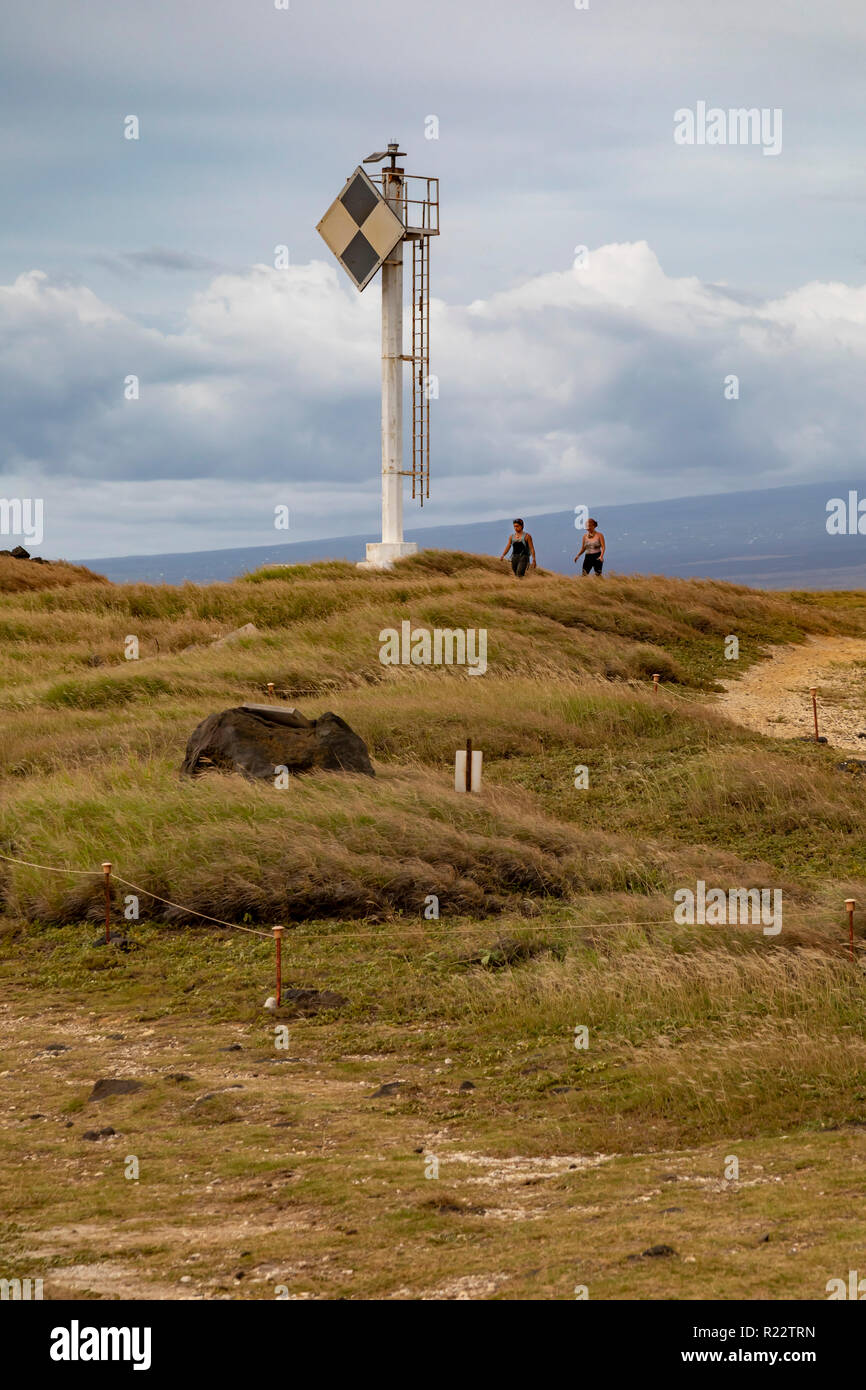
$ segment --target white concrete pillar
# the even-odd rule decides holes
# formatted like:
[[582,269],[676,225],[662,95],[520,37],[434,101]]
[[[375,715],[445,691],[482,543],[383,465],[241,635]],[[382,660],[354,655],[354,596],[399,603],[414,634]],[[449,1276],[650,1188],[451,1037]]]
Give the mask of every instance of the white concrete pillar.
[[[381,271],[381,368],[382,390],[381,425],[382,489],[382,543],[368,543],[365,566],[390,569],[394,558],[417,553],[417,544],[403,541],[403,241],[392,250]],[[403,221],[403,171],[384,169],[383,194],[399,218]]]
[[[403,480],[401,476],[403,451],[402,427],[403,365],[403,244],[402,240],[392,251],[382,268],[381,339],[382,400],[381,409],[382,493],[382,543],[399,543],[403,542]],[[388,178],[386,170],[385,190],[389,204],[402,221],[403,211],[403,182],[400,176]]]

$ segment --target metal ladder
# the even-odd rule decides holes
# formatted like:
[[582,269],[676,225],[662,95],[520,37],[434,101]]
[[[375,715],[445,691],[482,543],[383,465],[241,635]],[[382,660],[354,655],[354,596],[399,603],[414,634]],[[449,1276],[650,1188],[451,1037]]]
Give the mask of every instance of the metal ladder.
[[422,508],[425,497],[429,498],[429,398],[428,389],[429,367],[429,235],[412,236],[412,300],[413,304],[412,323],[412,498],[419,497]]

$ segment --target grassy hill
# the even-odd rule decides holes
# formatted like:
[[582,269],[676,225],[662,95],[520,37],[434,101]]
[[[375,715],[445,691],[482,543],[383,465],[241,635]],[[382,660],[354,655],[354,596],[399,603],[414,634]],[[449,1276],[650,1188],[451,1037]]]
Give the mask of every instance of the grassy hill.
[[50,562],[15,559],[9,554],[0,553],[0,595],[38,591],[46,589],[89,583],[106,585],[108,581],[104,576],[94,573],[86,567],[62,561]]
[[[259,572],[237,583],[173,588],[109,585],[91,576],[15,593],[0,579],[0,917],[8,1109],[0,1148],[6,1267],[44,1276],[55,1296],[273,1297],[277,1285],[294,1297],[569,1297],[580,1283],[595,1297],[823,1297],[826,1278],[846,1275],[862,1223],[844,1205],[863,1155],[866,1100],[864,974],[846,959],[845,897],[866,901],[863,793],[829,748],[765,738],[727,722],[713,706],[717,682],[759,659],[769,645],[815,634],[866,635],[866,597],[850,593],[766,594],[719,582],[634,578],[582,582],[539,572],[520,584],[496,560],[429,551],[382,575],[335,563]],[[333,708],[368,742],[376,779],[318,773],[282,790],[221,775],[183,782],[178,774],[189,732],[208,712],[267,697],[267,683],[311,717]],[[701,878],[711,885],[783,889],[784,930],[675,925],[672,894]],[[408,619],[416,627],[487,629],[488,670],[381,665],[379,633]],[[272,942],[199,924],[183,907],[263,930],[284,922],[287,984],[342,994],[345,1003],[311,1017],[288,1007],[289,1053],[275,1047],[275,1021],[261,1007],[272,986]],[[143,891],[129,951],[97,950],[102,860]],[[484,753],[484,788],[477,798],[453,793],[453,757],[468,735]],[[97,1105],[86,1097],[100,1075],[140,1078],[143,1091]],[[119,1133],[94,1141],[80,1137],[101,1116]],[[142,1154],[142,1178],[122,1179],[126,1154]],[[258,633],[222,646],[213,641],[250,622]],[[83,871],[74,876],[8,862],[8,858]],[[724,659],[727,636],[739,637],[739,662]],[[739,1180],[724,1176],[729,1157],[740,1157]],[[575,767],[588,768],[589,789],[575,787]],[[660,1243],[673,1255],[641,1256]]]

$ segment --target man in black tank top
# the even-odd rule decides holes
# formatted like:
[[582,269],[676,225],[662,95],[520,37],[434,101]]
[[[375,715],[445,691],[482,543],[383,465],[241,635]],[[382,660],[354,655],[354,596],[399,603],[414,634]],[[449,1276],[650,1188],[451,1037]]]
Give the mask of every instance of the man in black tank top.
[[523,519],[518,518],[513,521],[514,530],[500,558],[504,559],[510,549],[511,553],[511,564],[514,575],[520,578],[524,577],[530,558],[532,567],[536,567],[536,556],[531,535],[525,532]]

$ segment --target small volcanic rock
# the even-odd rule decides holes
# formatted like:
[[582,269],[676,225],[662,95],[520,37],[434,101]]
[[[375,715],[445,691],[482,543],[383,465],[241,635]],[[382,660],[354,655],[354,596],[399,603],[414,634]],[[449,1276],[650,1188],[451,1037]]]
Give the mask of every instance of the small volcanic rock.
[[110,1096],[132,1094],[144,1089],[145,1083],[130,1079],[112,1079],[101,1079],[97,1081],[88,1097],[88,1101],[100,1101]]

